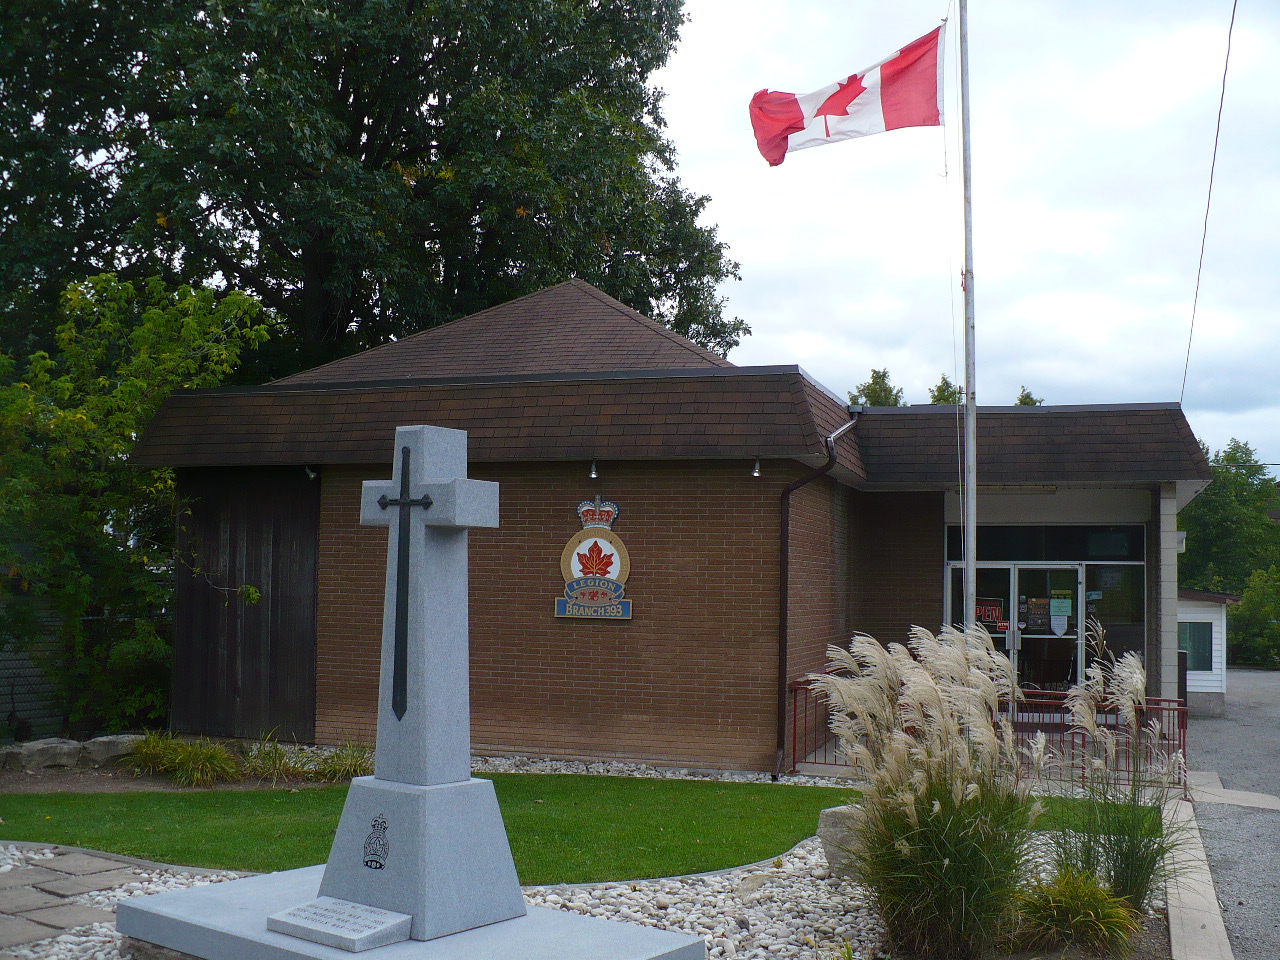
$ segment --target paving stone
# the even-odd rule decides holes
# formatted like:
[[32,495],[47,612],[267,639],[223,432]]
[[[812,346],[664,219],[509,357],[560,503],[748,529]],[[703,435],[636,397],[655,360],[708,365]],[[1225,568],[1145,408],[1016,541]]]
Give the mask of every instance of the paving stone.
[[20,917],[0,916],[0,949],[45,939],[56,935],[57,931]]
[[128,869],[120,869],[108,872],[78,877],[68,877],[37,883],[36,887],[40,890],[62,896],[74,896],[93,891],[109,889],[138,880],[138,873]]
[[28,911],[50,906],[55,906],[66,902],[64,898],[49,894],[30,887],[19,887],[0,892],[0,914],[19,914]]
[[0,873],[0,890],[10,889],[16,887],[26,886],[41,882],[62,879],[66,879],[66,875],[40,867],[16,867],[12,870]]
[[53,857],[42,862],[42,866],[64,873],[78,876],[105,872],[120,868],[121,862],[79,852],[74,852]]
[[112,912],[76,903],[65,903],[57,906],[26,912],[23,917],[46,926],[64,930],[96,923],[114,922],[114,913]]

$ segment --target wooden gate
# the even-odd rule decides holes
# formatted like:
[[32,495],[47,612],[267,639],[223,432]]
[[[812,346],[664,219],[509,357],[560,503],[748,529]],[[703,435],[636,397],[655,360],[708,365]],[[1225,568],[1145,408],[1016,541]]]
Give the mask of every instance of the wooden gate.
[[[178,472],[178,486],[185,508],[179,519],[179,549],[174,618],[175,661],[171,711],[175,732],[255,738],[272,732],[280,740],[313,741],[315,722],[316,587],[320,483],[299,466],[276,468],[228,468]],[[257,603],[248,603],[247,588],[260,592]]]

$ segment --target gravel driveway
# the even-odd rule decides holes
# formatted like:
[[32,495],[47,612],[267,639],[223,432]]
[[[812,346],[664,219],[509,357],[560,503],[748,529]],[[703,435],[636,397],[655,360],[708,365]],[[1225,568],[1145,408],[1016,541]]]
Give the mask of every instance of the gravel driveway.
[[[1235,960],[1278,960],[1280,953],[1280,811],[1214,803],[1197,802],[1196,813]],[[1280,796],[1280,672],[1229,669],[1225,716],[1217,718],[1192,718],[1189,725],[1189,757],[1192,770],[1217,771],[1225,788]]]

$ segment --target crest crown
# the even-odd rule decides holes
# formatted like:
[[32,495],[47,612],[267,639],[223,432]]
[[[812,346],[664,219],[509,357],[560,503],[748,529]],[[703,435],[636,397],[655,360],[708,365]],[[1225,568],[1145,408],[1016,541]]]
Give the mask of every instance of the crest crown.
[[619,508],[616,503],[603,501],[598,494],[593,501],[582,501],[578,506],[577,511],[584,528],[599,527],[607,529],[611,528],[619,513]]

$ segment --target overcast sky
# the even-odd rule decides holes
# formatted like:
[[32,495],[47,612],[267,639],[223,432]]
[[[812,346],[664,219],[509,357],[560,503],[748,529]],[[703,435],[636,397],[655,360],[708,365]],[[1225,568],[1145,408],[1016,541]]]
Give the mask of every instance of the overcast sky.
[[[885,366],[909,403],[924,403],[942,373],[963,382],[962,219],[955,11],[945,3],[920,0],[686,0],[688,17],[676,55],[654,81],[667,93],[664,110],[685,187],[712,198],[706,214],[741,265],[742,280],[724,285],[728,313],[746,320],[754,331],[729,357],[740,365],[796,363],[841,396]],[[1182,388],[1231,1],[1216,0],[972,0],[969,15],[979,404],[1011,404],[1023,384],[1049,404],[1178,401]],[[1201,289],[1183,405],[1194,431],[1215,451],[1234,436],[1252,443],[1263,461],[1280,463],[1280,5],[1273,0],[1241,0],[1236,21]],[[756,151],[746,106],[758,88],[806,93],[861,70],[932,29],[948,12],[945,127],[906,129],[797,152],[772,169]]]

